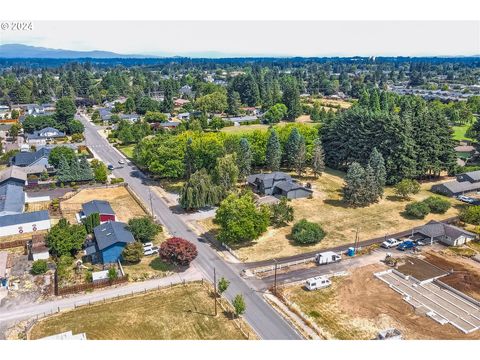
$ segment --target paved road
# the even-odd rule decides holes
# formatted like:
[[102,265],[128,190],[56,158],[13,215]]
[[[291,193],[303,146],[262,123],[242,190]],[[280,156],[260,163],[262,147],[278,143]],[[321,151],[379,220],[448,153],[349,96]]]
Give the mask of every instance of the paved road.
[[237,294],[244,294],[247,307],[245,318],[251,326],[262,339],[301,339],[300,335],[263,299],[262,293],[256,291],[240,276],[237,267],[226,263],[219,256],[207,243],[199,242],[196,235],[188,226],[181,217],[173,213],[166,203],[154,191],[150,191],[148,179],[132,164],[118,165],[120,159],[126,161],[125,157],[109,144],[107,140],[100,135],[95,126],[84,117],[79,115],[79,119],[85,126],[85,134],[88,145],[97,156],[101,158],[104,162],[113,164],[116,168],[112,171],[116,177],[122,177],[142,200],[149,205],[151,200],[156,218],[165,225],[171,234],[184,238],[196,244],[198,249],[199,255],[192,265],[198,269],[206,279],[213,281],[213,269],[216,268],[217,278],[223,276],[228,279],[231,283],[226,293],[227,298],[232,299]]

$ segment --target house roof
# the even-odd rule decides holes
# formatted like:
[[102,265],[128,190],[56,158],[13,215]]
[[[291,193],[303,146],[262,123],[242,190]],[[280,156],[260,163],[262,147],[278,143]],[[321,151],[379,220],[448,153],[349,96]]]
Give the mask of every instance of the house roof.
[[101,251],[117,243],[131,243],[135,241],[135,240],[131,232],[126,229],[127,224],[120,222],[113,221],[109,221],[94,228],[94,233],[98,248]]
[[49,214],[47,210],[40,211],[30,212],[20,214],[1,216],[0,219],[0,226],[20,225],[22,224],[48,220],[50,219]]
[[34,152],[20,152],[15,155],[12,159],[12,163],[15,165],[20,166],[27,166],[31,165],[36,162],[40,159],[44,157],[48,157],[50,153],[51,150],[48,148],[42,148]]
[[[65,133],[58,130],[58,129],[51,127],[46,127],[46,128],[26,134],[26,138],[29,139],[37,139],[53,137],[64,137]],[[56,135],[46,135],[44,134],[48,132],[49,133],[56,133]]]
[[254,121],[258,120],[258,117],[256,116],[244,116],[240,117],[232,117],[227,119],[233,122],[239,122]]
[[16,184],[7,182],[0,186],[0,213],[18,214],[23,212],[23,210],[25,199],[25,194],[23,190],[23,186]]
[[294,190],[301,189],[312,193],[313,191],[310,189],[306,188],[302,186],[296,182],[292,181],[282,181],[280,182],[275,184],[275,188],[276,187],[286,192],[288,192]]
[[480,170],[476,171],[468,172],[467,173],[461,174],[458,176],[463,176],[467,177],[471,179],[471,181],[480,181]]
[[449,190],[451,192],[455,194],[458,193],[473,191],[479,189],[480,189],[480,183],[478,182],[474,182],[464,181],[460,182],[455,180],[454,181],[446,182],[442,184],[437,185],[439,186],[443,186]]
[[247,182],[251,184],[253,184],[257,182],[263,182],[265,188],[269,188],[272,187],[274,182],[283,181],[281,180],[288,181],[292,181],[291,177],[290,175],[283,172],[274,172],[270,173],[264,173],[251,175],[247,177]]
[[15,166],[11,166],[0,172],[0,184],[10,179],[17,179],[26,182],[27,178],[27,174],[22,168]]
[[437,238],[435,237],[446,236],[450,238],[455,239],[463,235],[470,237],[475,237],[475,234],[455,226],[443,223],[433,220],[432,220],[417,230],[417,232],[422,234],[428,237]]
[[457,152],[475,152],[476,150],[476,148],[474,146],[470,145],[460,145],[456,147],[453,149]]
[[93,200],[91,201],[83,204],[82,207],[83,213],[84,213],[86,217],[94,213],[115,215],[115,213],[112,208],[109,202],[108,201],[100,200]]

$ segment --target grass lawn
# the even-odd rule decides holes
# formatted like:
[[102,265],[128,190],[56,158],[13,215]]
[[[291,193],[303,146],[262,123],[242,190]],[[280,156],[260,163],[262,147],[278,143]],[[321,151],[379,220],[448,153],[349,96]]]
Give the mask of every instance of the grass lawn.
[[[251,131],[260,130],[267,131],[269,127],[269,125],[263,124],[250,124],[252,125],[231,126],[223,128],[220,131],[227,133],[231,133],[235,134],[253,132]],[[317,123],[307,122],[305,118],[304,117],[300,117],[297,121],[309,126],[316,126],[319,124]],[[284,125],[291,123],[289,122],[281,122],[279,123],[274,125],[277,126],[286,126]]]
[[80,209],[81,211],[82,204],[92,200],[105,200],[109,202],[117,217],[117,221],[128,222],[128,220],[134,217],[139,217],[147,215],[144,211],[126,189],[124,186],[118,186],[120,187],[106,188],[82,189],[78,194],[67,200],[60,202],[60,206],[65,217],[72,223],[76,223],[75,215]]
[[133,153],[135,146],[134,144],[130,145],[122,145],[117,147],[127,158],[132,159],[133,157]]
[[453,126],[452,128],[454,132],[454,139],[459,141],[464,140],[475,140],[465,136],[465,134],[468,129],[470,125],[465,125],[461,126]]
[[[294,208],[294,223],[304,218],[321,225],[327,234],[319,244],[308,246],[299,246],[289,239],[292,225],[280,228],[271,228],[259,239],[247,245],[234,248],[238,256],[245,261],[257,261],[288,256],[337,246],[354,242],[357,228],[360,240],[364,240],[398,232],[422,225],[433,219],[439,220],[457,215],[461,203],[454,199],[450,199],[453,205],[445,214],[430,214],[421,220],[408,219],[401,215],[409,201],[400,200],[395,196],[392,188],[386,188],[384,198],[377,203],[364,208],[350,208],[342,200],[343,173],[328,169],[322,176],[317,179],[310,178],[301,180],[310,182],[314,191],[312,199],[297,199],[289,202]],[[422,184],[422,188],[418,195],[413,196],[411,201],[419,201],[433,195],[429,190],[433,182]],[[208,218],[201,223],[208,229],[214,231],[216,227]]]
[[229,316],[220,310],[217,317],[213,316],[213,301],[205,287],[199,283],[192,283],[185,286],[181,285],[137,296],[127,298],[112,302],[84,307],[47,318],[37,323],[31,330],[30,338],[35,339],[70,330],[75,334],[85,332],[88,339],[119,340],[147,340],[176,339],[208,340],[225,339],[245,339],[241,333],[233,323]]

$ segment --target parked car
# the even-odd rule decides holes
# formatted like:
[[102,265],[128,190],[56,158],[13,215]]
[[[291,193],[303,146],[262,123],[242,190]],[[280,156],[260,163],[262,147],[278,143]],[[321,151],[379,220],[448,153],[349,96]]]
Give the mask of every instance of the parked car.
[[153,247],[153,243],[152,242],[148,242],[143,244],[144,249],[147,248]]
[[457,199],[461,201],[466,203],[473,204],[476,202],[476,199],[463,195],[459,195],[458,197],[457,195]]
[[392,248],[397,246],[402,242],[399,240],[394,238],[390,238],[381,243],[381,247],[386,248]]
[[397,248],[398,250],[403,251],[408,249],[412,249],[416,247],[416,245],[414,241],[410,240],[406,240],[397,246]]
[[107,166],[108,170],[114,170],[114,166],[112,164],[108,164]]
[[124,160],[120,159],[121,160],[118,160],[119,165],[120,164],[124,164],[125,163]]
[[315,257],[316,262],[319,266],[320,265],[332,263],[339,262],[341,259],[341,255],[331,251],[327,251],[329,252],[318,253]]
[[416,240],[416,245],[419,246],[423,246],[430,245],[431,243],[431,239],[429,238],[424,238]]
[[311,278],[306,280],[305,284],[305,288],[310,291],[328,287],[331,286],[331,281],[327,278],[324,276],[319,276],[317,277]]
[[150,248],[144,249],[144,255],[147,256],[155,254],[158,254],[159,250],[159,248],[155,246]]

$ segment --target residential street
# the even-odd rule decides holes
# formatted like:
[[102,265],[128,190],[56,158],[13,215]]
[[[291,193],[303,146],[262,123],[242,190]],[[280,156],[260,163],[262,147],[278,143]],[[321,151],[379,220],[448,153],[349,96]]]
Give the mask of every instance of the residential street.
[[247,305],[245,318],[262,339],[301,339],[300,335],[264,300],[262,294],[251,288],[247,282],[240,276],[238,267],[224,262],[210,245],[197,240],[197,236],[188,226],[179,215],[174,213],[157,193],[149,190],[148,179],[134,165],[127,161],[126,165],[119,165],[117,161],[126,159],[119,151],[109,144],[107,140],[98,133],[94,125],[82,116],[76,116],[85,126],[85,133],[87,145],[92,149],[95,154],[107,164],[115,165],[114,176],[122,177],[143,201],[148,206],[152,203],[155,217],[166,226],[170,234],[184,238],[196,244],[199,254],[192,266],[198,269],[206,279],[213,281],[213,269],[216,269],[217,279],[223,276],[228,279],[231,283],[226,293],[227,298],[231,299],[238,294],[243,294]]

